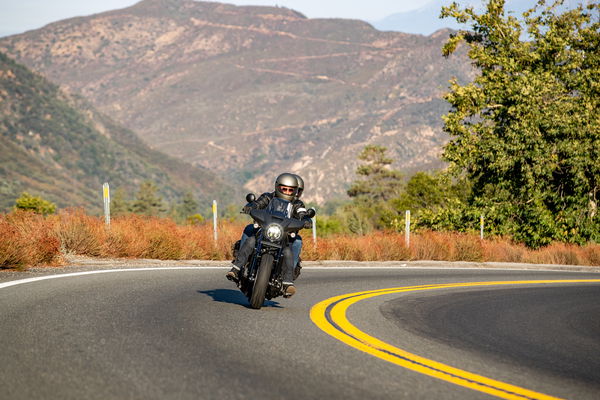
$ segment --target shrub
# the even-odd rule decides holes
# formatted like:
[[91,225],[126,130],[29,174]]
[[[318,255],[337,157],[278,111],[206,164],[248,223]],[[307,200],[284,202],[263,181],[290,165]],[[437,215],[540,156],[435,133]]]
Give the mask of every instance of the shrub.
[[410,246],[412,257],[413,259],[422,260],[448,260],[451,251],[450,247],[451,243],[448,236],[438,232],[429,231],[425,231],[420,234],[411,236],[411,241]]
[[483,253],[484,253],[483,249],[482,242],[476,235],[458,234],[453,234],[452,238],[454,245],[453,251],[450,259],[457,261],[472,261],[479,262],[484,260]]
[[76,254],[90,256],[98,256],[102,255],[101,249],[103,244],[106,240],[106,234],[104,222],[99,218],[86,215],[83,209],[67,209],[60,213],[56,221],[55,227],[57,236],[60,241],[61,250],[66,254]]
[[61,262],[60,241],[56,236],[51,222],[42,216],[31,212],[20,211],[5,215],[0,215],[0,238],[0,268],[24,268],[28,266],[41,265],[56,265]]
[[[224,221],[219,226],[218,241],[214,241],[212,223],[193,225],[177,225],[171,219],[133,215],[114,217],[109,228],[105,226],[102,218],[86,215],[81,209],[69,209],[57,215],[45,216],[31,212],[19,211],[0,216],[0,268],[23,268],[34,265],[55,264],[61,262],[61,252],[92,256],[170,259],[197,259],[228,260],[232,258],[232,244],[239,239],[245,224]],[[424,231],[412,235],[410,248],[405,247],[403,233],[376,231],[369,235],[332,235],[328,237],[319,237],[316,246],[309,235],[305,235],[302,256],[303,260],[345,260],[368,261],[432,260],[523,262],[558,264],[600,265],[600,244],[589,244],[585,246],[557,243],[534,251],[503,237],[480,240],[478,235],[465,233]]]
[[537,250],[533,251],[526,257],[526,261],[531,263],[548,264],[575,265],[585,264],[581,259],[579,255],[580,250],[579,246],[560,243],[555,243]]
[[186,218],[186,222],[190,225],[199,225],[204,221],[204,217],[200,214],[196,213],[196,214],[191,215]]
[[527,250],[525,246],[523,245],[512,243],[509,239],[499,238],[494,238],[490,240],[484,240],[482,244],[483,248],[484,259],[487,261],[504,262],[523,262]]
[[16,200],[15,205],[16,210],[32,211],[38,214],[44,215],[53,214],[56,210],[56,206],[55,204],[40,197],[33,196],[26,192],[23,192],[20,197]]

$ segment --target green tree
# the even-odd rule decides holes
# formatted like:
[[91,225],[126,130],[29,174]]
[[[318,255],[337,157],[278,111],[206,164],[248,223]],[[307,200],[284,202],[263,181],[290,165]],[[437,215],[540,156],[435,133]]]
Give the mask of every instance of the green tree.
[[[460,9],[456,3],[442,9],[442,15],[471,25],[471,31],[462,30],[452,36],[442,49],[445,56],[453,53],[461,42],[467,43],[469,56],[479,71],[473,82],[462,86],[455,80],[451,82],[451,90],[445,97],[452,109],[444,118],[444,130],[453,137],[444,150],[443,156],[456,175],[465,177],[472,183],[472,193],[467,206],[493,216],[498,232],[511,234],[531,247],[538,247],[555,240],[581,243],[600,239],[600,228],[597,215],[600,174],[600,39],[598,15],[600,4],[594,3],[563,12],[556,11],[562,0],[547,6],[542,0],[520,20],[505,13],[503,0],[490,0],[484,13],[478,15],[472,8]],[[521,40],[526,30],[528,40]]]
[[111,200],[110,209],[111,215],[116,216],[124,215],[131,212],[131,207],[130,202],[126,199],[125,192],[121,187],[115,191],[113,196],[111,196]]
[[198,215],[199,204],[192,192],[188,191],[184,193],[184,195],[179,203],[172,203],[171,208],[169,214],[177,223],[183,223],[188,221],[188,217],[196,214]]
[[389,168],[393,161],[386,156],[387,148],[379,145],[367,145],[359,155],[358,159],[365,162],[357,168],[356,174],[363,178],[354,182],[347,193],[351,198],[361,197],[367,200],[374,201],[386,201],[395,197],[399,194],[402,188],[402,175],[399,171]]
[[27,192],[23,192],[20,197],[16,199],[14,209],[32,211],[38,214],[46,215],[55,213],[56,209],[56,205],[53,203],[40,197],[31,195]]
[[199,204],[191,191],[187,191],[182,198],[182,202],[180,208],[181,215],[186,218],[197,213],[199,208]]
[[322,237],[334,234],[339,234],[347,232],[344,221],[342,218],[337,215],[331,216],[323,215],[319,215],[316,219],[318,235]]
[[190,225],[199,225],[203,223],[204,222],[204,218],[201,214],[197,213],[192,215],[187,216],[186,221],[187,224]]
[[462,202],[466,201],[470,192],[469,182],[463,180],[459,181],[454,179],[444,171],[432,172],[434,173],[422,172],[418,172],[411,176],[407,182],[401,194],[391,202],[398,211],[411,210],[411,212],[418,212],[425,209],[430,210],[435,210],[448,207],[456,204],[456,200]]
[[145,181],[140,186],[140,188],[136,195],[136,197],[131,206],[131,211],[135,213],[150,216],[159,216],[164,215],[167,210],[163,199],[158,194],[158,188],[153,182]]
[[347,193],[352,199],[352,203],[343,206],[339,212],[347,222],[348,230],[354,233],[365,234],[374,229],[388,228],[388,221],[395,216],[396,212],[388,201],[398,196],[402,189],[403,184],[401,172],[390,168],[393,160],[386,156],[387,148],[376,145],[367,145],[358,157],[363,163],[358,166],[356,173],[360,178],[352,184]]

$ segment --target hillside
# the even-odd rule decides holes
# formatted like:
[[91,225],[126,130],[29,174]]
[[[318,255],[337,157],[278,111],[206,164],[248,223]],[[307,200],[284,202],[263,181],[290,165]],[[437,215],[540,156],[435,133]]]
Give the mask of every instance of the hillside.
[[227,189],[215,175],[208,171],[196,168],[148,148],[132,132],[117,125],[114,121],[98,112],[84,100],[65,94],[56,86],[0,52],[0,210],[8,210],[22,191],[29,191],[47,198],[61,207],[72,206],[85,206],[90,212],[100,213],[102,205],[102,183],[108,181],[113,189],[121,188],[130,193],[134,192],[143,180],[153,180],[162,190],[162,194],[169,199],[176,199],[189,189],[208,206],[212,198]]
[[378,31],[363,21],[334,19],[308,19],[293,10],[269,7],[244,7],[188,0],[145,0],[129,8],[56,22],[38,30],[0,39],[0,49],[72,92],[80,93],[100,110],[134,131],[151,147],[181,159],[229,176],[253,190],[266,190],[276,173],[286,170],[303,174],[307,183],[306,198],[321,201],[342,194],[353,179],[359,151],[368,143],[386,145],[397,162],[396,168],[412,170],[439,166],[438,155],[447,138],[442,132],[440,116],[448,107],[441,97],[452,76],[465,81],[472,70],[463,57],[442,58],[440,50],[450,31],[440,31],[428,36]]

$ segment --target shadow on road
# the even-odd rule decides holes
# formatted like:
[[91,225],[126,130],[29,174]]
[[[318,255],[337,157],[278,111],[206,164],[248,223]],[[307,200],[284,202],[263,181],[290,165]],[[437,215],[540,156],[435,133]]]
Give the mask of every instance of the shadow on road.
[[[224,289],[216,289],[214,290],[199,290],[198,293],[204,294],[210,296],[214,301],[235,304],[242,305],[246,307],[249,307],[248,299],[238,290]],[[279,302],[273,301],[268,300],[264,302],[263,307],[269,307],[282,308]]]

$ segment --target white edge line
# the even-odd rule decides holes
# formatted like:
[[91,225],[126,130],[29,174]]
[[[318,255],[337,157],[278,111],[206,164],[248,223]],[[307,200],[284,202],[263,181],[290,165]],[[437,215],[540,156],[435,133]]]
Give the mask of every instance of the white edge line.
[[62,278],[104,273],[119,272],[132,272],[143,271],[166,270],[182,270],[187,269],[187,270],[210,269],[221,269],[224,267],[144,267],[142,268],[114,269],[89,271],[71,273],[50,275],[5,282],[0,284],[0,289],[21,284],[35,282],[44,280]]
[[[42,276],[11,281],[0,283],[0,289],[13,286],[45,280],[80,276],[96,274],[120,272],[157,271],[164,270],[220,270],[230,268],[226,266],[182,266],[180,267],[172,266],[170,267],[148,267],[101,270],[88,271],[60,274]],[[522,269],[512,268],[471,268],[467,267],[457,268],[407,266],[316,266],[307,266],[302,269],[327,270],[362,269],[368,270],[379,269],[400,269],[405,270],[410,269],[443,270],[500,271],[555,272],[588,273],[585,271],[562,270],[544,269],[532,269],[526,268]],[[589,271],[590,274],[596,271]]]

